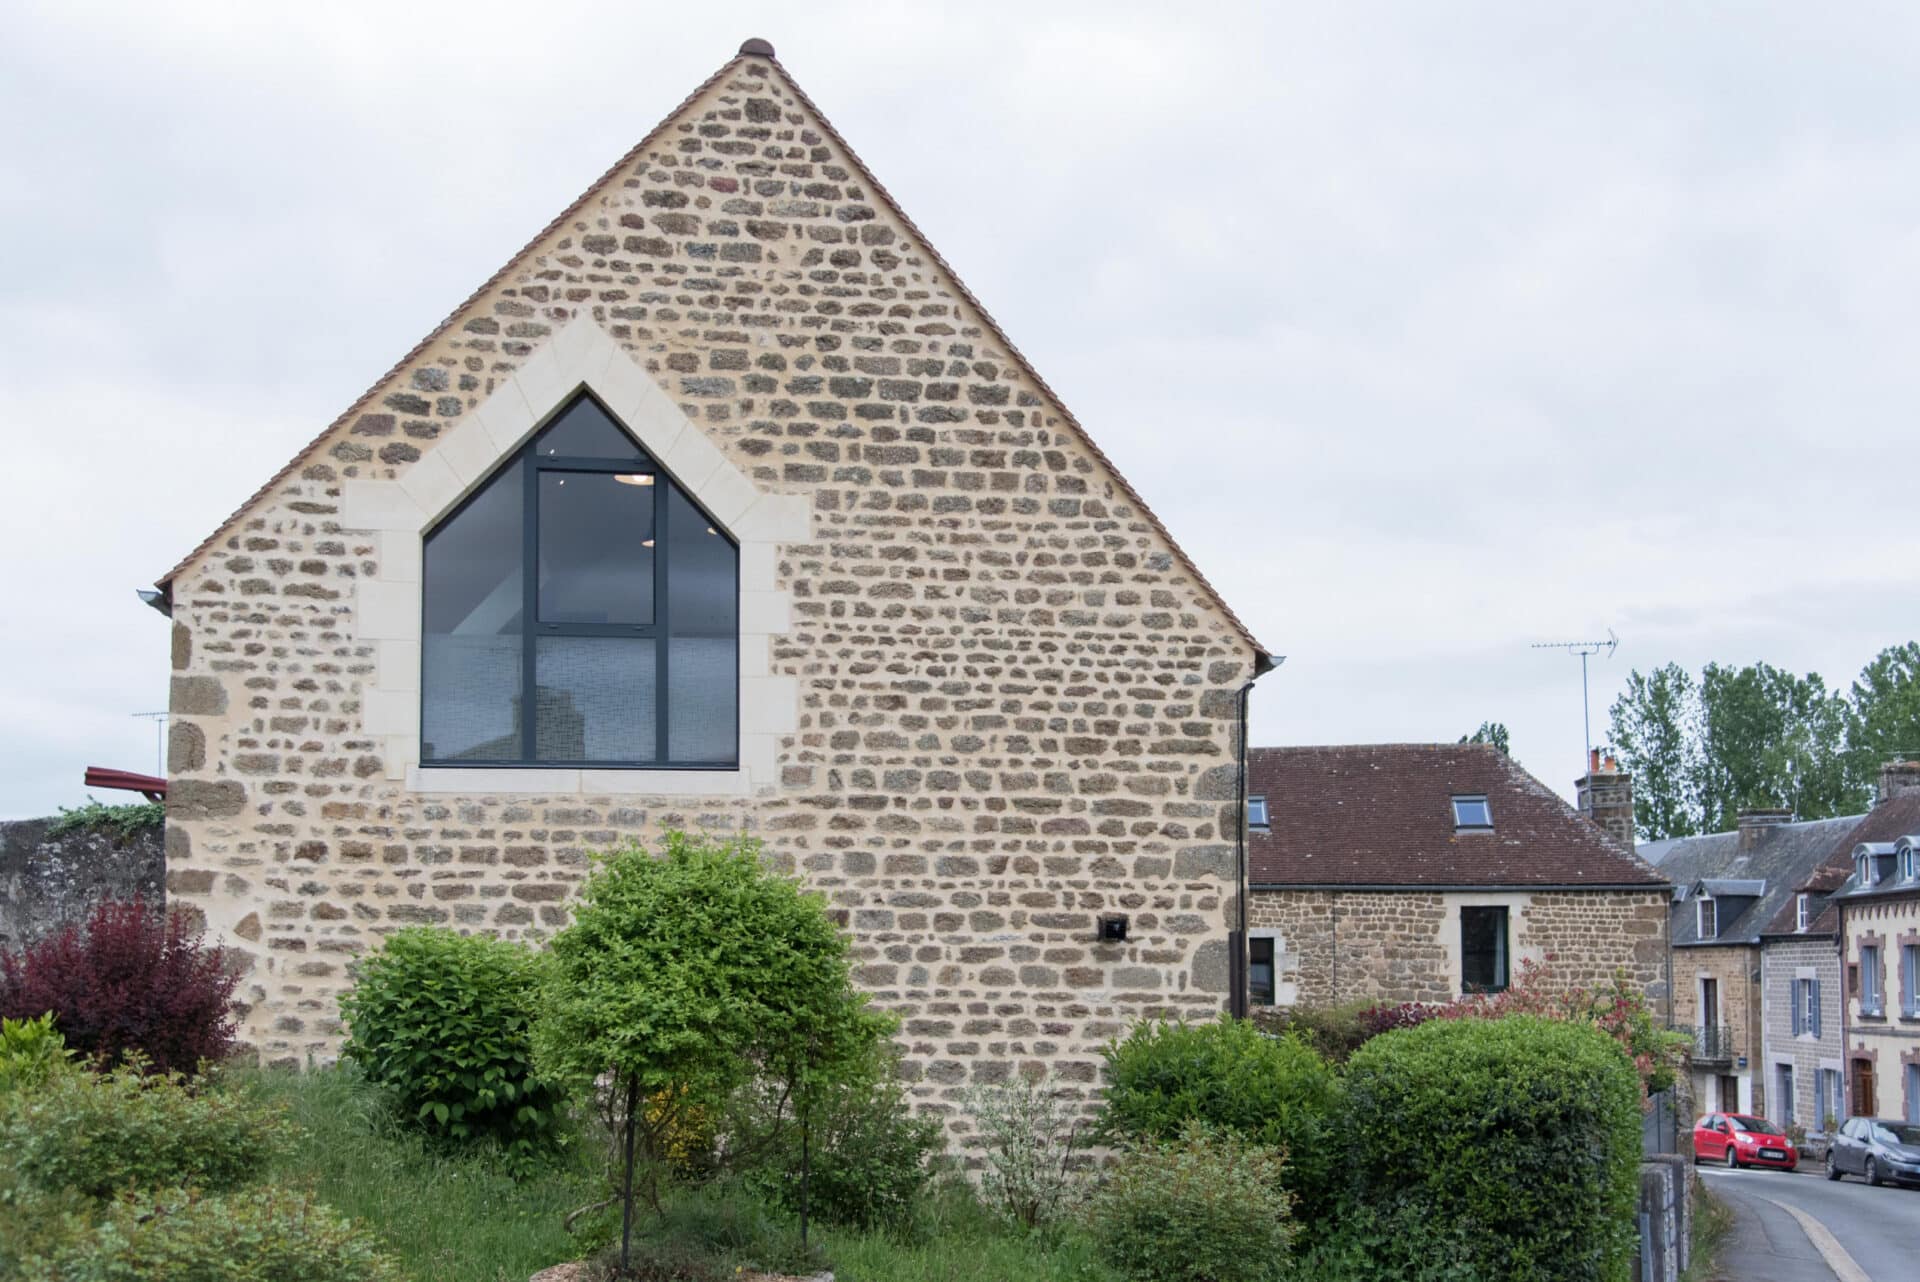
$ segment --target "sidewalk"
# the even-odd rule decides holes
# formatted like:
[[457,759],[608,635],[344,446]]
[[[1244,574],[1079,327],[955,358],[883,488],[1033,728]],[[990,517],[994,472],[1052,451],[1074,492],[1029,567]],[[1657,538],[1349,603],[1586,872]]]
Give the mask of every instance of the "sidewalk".
[[1768,1201],[1739,1193],[1722,1186],[1714,1191],[1735,1215],[1735,1225],[1721,1246],[1713,1282],[1837,1282],[1837,1275],[1829,1268],[1792,1215]]

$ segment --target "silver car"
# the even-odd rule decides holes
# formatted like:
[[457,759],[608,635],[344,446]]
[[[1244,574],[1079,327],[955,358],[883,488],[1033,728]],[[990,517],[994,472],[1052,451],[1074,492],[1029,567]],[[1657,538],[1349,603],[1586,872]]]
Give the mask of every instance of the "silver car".
[[1873,1186],[1888,1182],[1920,1184],[1920,1125],[1887,1118],[1854,1117],[1847,1120],[1834,1138],[1827,1155],[1827,1178],[1838,1181],[1844,1173],[1859,1175]]

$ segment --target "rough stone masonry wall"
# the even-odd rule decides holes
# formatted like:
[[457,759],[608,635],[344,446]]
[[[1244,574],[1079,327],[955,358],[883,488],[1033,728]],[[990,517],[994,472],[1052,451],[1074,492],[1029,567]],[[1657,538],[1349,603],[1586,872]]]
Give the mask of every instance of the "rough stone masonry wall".
[[[1703,1019],[1700,1009],[1700,980],[1706,976],[1718,980],[1720,1022],[1725,1025],[1733,1056],[1746,1058],[1746,1067],[1740,1067],[1737,1057],[1725,1065],[1694,1066],[1696,1092],[1703,1108],[1723,1107],[1709,1080],[1723,1074],[1750,1082],[1750,1096],[1740,1105],[1757,1113],[1766,1111],[1767,1074],[1755,1070],[1762,1061],[1760,962],[1758,946],[1745,944],[1675,948],[1672,954],[1672,977],[1675,1027],[1684,1030],[1699,1026]],[[1693,911],[1692,903],[1681,905],[1675,911]]]
[[144,829],[124,838],[97,828],[80,829],[49,836],[53,818],[0,822],[0,949],[16,950],[68,922],[84,919],[102,900],[141,898],[152,904],[165,904],[162,835],[159,827]]
[[[907,1070],[925,1107],[942,1110],[963,1085],[1027,1068],[1082,1087],[1095,1082],[1100,1042],[1148,1012],[1200,1014],[1222,1005],[1235,795],[1234,692],[1251,674],[1254,654],[1151,524],[765,59],[745,59],[707,90],[630,165],[552,233],[176,579],[170,856],[177,893],[250,958],[245,1031],[267,1061],[292,1064],[334,1053],[348,962],[390,929],[423,921],[532,939],[558,928],[592,849],[677,826],[755,833],[826,895],[854,932],[859,981],[902,1018]],[[354,583],[379,571],[382,541],[340,523],[343,482],[400,478],[562,325],[583,311],[596,320],[761,489],[810,499],[813,537],[781,549],[776,574],[794,601],[790,631],[771,643],[770,671],[799,680],[798,731],[781,740],[778,785],[748,799],[409,793],[362,722],[363,697],[382,654],[353,638]],[[1096,942],[1101,911],[1132,915],[1126,943]]]
[[1523,957],[1549,962],[1551,981],[1573,987],[1604,984],[1620,971],[1658,1003],[1664,995],[1667,899],[1663,891],[1484,892],[1263,890],[1253,892],[1248,908],[1251,931],[1274,934],[1278,985],[1291,987],[1297,1003],[1315,1005],[1360,1000],[1446,1002],[1460,995],[1459,907],[1473,904],[1508,905],[1513,973]]

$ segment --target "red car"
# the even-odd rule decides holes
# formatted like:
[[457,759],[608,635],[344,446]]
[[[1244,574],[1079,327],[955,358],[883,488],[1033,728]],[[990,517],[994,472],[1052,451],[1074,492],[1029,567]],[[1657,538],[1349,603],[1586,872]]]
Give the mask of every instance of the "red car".
[[1710,1160],[1723,1161],[1730,1170],[1748,1166],[1767,1167],[1792,1171],[1798,1166],[1798,1154],[1795,1145],[1777,1126],[1763,1118],[1740,1114],[1714,1113],[1703,1116],[1695,1126],[1693,1136],[1695,1161]]

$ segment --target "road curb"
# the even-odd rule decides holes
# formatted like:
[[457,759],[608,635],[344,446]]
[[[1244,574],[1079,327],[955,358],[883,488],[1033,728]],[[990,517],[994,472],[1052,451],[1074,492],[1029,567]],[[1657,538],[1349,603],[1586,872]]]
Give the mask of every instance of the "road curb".
[[1820,1220],[1797,1207],[1760,1194],[1753,1195],[1789,1213],[1799,1225],[1827,1265],[1836,1275],[1840,1282],[1874,1282]]

